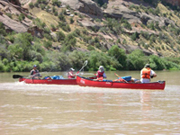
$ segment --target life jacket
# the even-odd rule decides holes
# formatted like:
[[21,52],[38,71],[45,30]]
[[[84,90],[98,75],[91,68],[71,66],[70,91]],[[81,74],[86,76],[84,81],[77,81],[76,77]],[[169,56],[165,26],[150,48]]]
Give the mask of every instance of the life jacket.
[[115,81],[126,82],[126,80],[124,80],[124,79],[120,77],[121,78],[119,78],[115,80],[112,81],[114,81],[117,82]]
[[32,75],[34,75],[38,73],[38,70],[34,70],[33,68],[32,73]]
[[151,77],[150,78],[151,68],[143,68],[142,73],[142,74],[141,78],[150,79]]
[[104,72],[97,71],[97,78],[103,77]]
[[68,74],[68,78],[71,78],[69,79],[74,78],[76,77],[74,76],[73,75],[73,71],[69,71]]

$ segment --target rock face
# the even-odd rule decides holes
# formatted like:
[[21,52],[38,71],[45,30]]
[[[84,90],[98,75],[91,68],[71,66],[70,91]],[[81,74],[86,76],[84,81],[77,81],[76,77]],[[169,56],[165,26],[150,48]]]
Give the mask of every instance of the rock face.
[[20,33],[27,32],[28,28],[29,27],[27,27],[21,23],[14,20],[5,15],[0,15],[0,22],[1,22],[8,28],[6,29],[10,29],[16,32]]
[[[2,22],[5,26],[7,30],[8,28],[8,31],[14,31],[19,33],[23,32],[27,32],[28,26],[27,26],[24,24],[15,20],[14,20],[6,15],[7,14],[3,14],[5,13],[3,12],[17,15],[20,15],[21,13],[20,9],[19,11],[20,7],[19,5],[18,7],[19,1],[17,0],[18,1],[13,1],[13,3],[10,3],[7,1],[2,0],[4,1],[0,1],[0,6],[2,10],[0,17],[0,22]],[[16,4],[18,5],[13,5]],[[28,24],[27,22],[26,24]]]
[[0,2],[0,23],[1,21],[4,25],[6,29],[6,32],[13,31],[17,32],[18,33],[30,32],[29,31],[32,33],[36,33],[33,35],[36,35],[37,31],[33,31],[31,30],[35,30],[37,29],[33,29],[30,27],[34,27],[32,21],[26,17],[25,18],[25,19],[21,21],[21,22],[16,19],[14,19],[11,17],[7,16],[7,12],[8,13],[12,15],[18,16],[23,13],[25,15],[31,15],[27,12],[28,10],[23,8],[23,6],[22,8],[19,0],[3,0],[1,1]]
[[180,0],[163,0],[165,1],[172,4],[172,5],[179,6],[180,6]]
[[[96,3],[91,0],[58,0],[61,1],[63,5],[68,5],[73,9],[82,13],[86,16],[85,17],[77,20],[77,22],[85,27],[89,28],[93,28],[100,29],[104,24],[98,23],[92,19],[95,18],[103,19],[103,15],[114,18],[121,19],[122,17],[128,20],[129,23],[132,24],[132,30],[124,30],[130,35],[131,35],[136,32],[136,33],[140,33],[141,31],[148,32],[149,34],[153,33],[158,35],[158,31],[148,30],[141,29],[141,27],[133,27],[134,24],[144,24],[146,25],[153,22],[153,23],[158,22],[159,26],[167,26],[170,24],[174,24],[176,23],[168,18],[140,12],[136,12],[132,10],[129,9],[129,6],[133,4],[135,5],[139,5],[143,2],[142,1],[136,0],[101,0],[106,3],[107,3],[107,8],[105,9],[101,9]],[[15,15],[16,17],[22,13],[25,15],[29,15],[27,9],[23,8],[24,7],[28,6],[30,2],[34,3],[38,0],[0,0],[0,21],[4,24],[7,31],[14,31],[18,33],[28,32],[35,36],[40,37],[42,37],[43,30],[39,29],[38,27],[34,26],[33,25],[32,21],[25,17],[25,19],[21,22],[16,19],[13,20],[10,16],[9,18],[6,13],[9,13]],[[134,45],[123,45],[119,43],[119,47],[125,49],[127,53],[131,51],[132,50],[139,49],[143,50],[144,53],[148,55],[152,54],[161,55],[156,52],[157,51],[147,50]],[[116,40],[121,37],[119,37],[115,35],[106,35],[106,33],[99,32],[98,34],[100,34],[106,41],[100,45],[104,46],[108,49],[115,44],[108,41],[110,40]],[[174,5],[179,5],[180,7],[180,0],[163,0]],[[92,34],[97,34],[97,33],[91,33],[92,36],[96,36]],[[52,34],[52,36],[56,36],[53,33]],[[52,0],[46,0],[50,2]],[[23,6],[20,5],[25,5],[22,7]]]
[[61,0],[61,2],[62,2],[67,5],[68,5],[75,10],[79,10],[80,12],[85,13],[87,14],[96,16],[101,17],[103,16],[102,11],[100,7],[98,7],[96,3],[90,0]]
[[147,24],[150,22],[159,22],[160,27],[161,26],[163,26],[167,25],[167,21],[170,25],[170,23],[175,24],[175,22],[171,21],[170,20],[166,18],[148,14],[139,12],[135,12],[129,9],[128,6],[132,4],[134,4],[129,1],[130,2],[122,1],[116,1],[118,0],[111,2],[110,1],[106,10],[104,10],[104,14],[105,14],[110,17],[113,17],[118,19],[119,17],[119,19],[123,17],[123,18],[127,19],[129,23],[140,23],[140,24],[142,23],[146,25]]

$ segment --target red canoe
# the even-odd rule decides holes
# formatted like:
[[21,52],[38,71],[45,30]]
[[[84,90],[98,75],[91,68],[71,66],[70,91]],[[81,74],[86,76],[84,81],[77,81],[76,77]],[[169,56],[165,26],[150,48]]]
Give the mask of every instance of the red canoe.
[[134,89],[143,89],[160,90],[164,90],[165,86],[165,81],[161,81],[148,83],[136,83],[128,82],[130,83],[118,82],[114,82],[111,80],[107,80],[99,81],[83,77],[78,75],[76,80],[78,85],[83,86],[99,87],[112,88],[117,88]]
[[51,84],[66,85],[77,85],[76,80],[77,79],[56,79],[58,80],[52,79],[35,79],[23,78],[19,78],[19,82],[23,82],[31,84]]

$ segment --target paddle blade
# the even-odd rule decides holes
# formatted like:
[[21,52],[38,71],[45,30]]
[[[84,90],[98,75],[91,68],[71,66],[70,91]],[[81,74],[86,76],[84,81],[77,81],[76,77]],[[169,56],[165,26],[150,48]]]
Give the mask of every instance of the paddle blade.
[[120,77],[118,74],[114,73],[117,77]]
[[82,71],[83,70],[86,65],[87,67],[88,61],[89,60],[86,60],[83,65],[83,67],[78,71]]
[[87,59],[84,63],[85,67],[88,63],[88,60]]
[[13,77],[14,79],[19,78],[23,78],[23,76],[19,75],[13,75]]

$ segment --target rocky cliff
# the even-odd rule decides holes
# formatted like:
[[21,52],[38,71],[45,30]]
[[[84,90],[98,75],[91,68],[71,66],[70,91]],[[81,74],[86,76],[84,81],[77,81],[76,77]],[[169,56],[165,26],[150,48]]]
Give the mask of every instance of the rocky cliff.
[[[76,23],[69,25],[73,28],[77,28],[81,29],[87,28],[90,32],[91,37],[97,37],[101,39],[100,42],[101,47],[108,49],[113,45],[118,44],[121,48],[125,49],[127,53],[135,49],[140,49],[144,51],[147,55],[151,54],[167,56],[179,56],[179,44],[174,42],[174,48],[169,42],[174,38],[165,30],[169,28],[167,27],[173,26],[178,29],[180,26],[180,20],[177,16],[173,14],[173,11],[168,11],[161,3],[158,7],[154,7],[144,2],[136,0],[115,0],[103,1],[108,4],[106,8],[99,7],[98,4],[93,1],[89,0],[61,0],[61,5],[58,10],[61,11],[62,8],[69,6],[72,11],[68,11],[70,10],[66,8],[67,17],[75,15],[72,13],[67,13],[68,12],[77,12],[81,17],[76,16]],[[56,20],[56,16],[52,15],[53,8],[49,8],[50,9],[45,11],[35,7],[31,9],[29,6],[30,3],[36,4],[36,0],[0,0],[0,20],[5,26],[7,31],[24,32],[29,32],[37,36],[41,37],[43,31],[39,28],[33,23],[33,19],[38,18],[42,20],[48,27],[48,23],[50,23],[49,26],[53,24],[58,24],[58,20]],[[124,35],[121,31],[119,34],[113,33],[107,30],[107,26],[106,18],[114,18],[117,20],[122,20],[122,18],[128,21],[131,26],[131,29],[128,29],[121,25]],[[166,43],[157,43],[157,41],[150,42],[141,37],[142,33],[147,33],[151,38],[151,35],[158,37],[162,36],[165,40],[167,37],[169,41]],[[179,5],[179,0],[164,0],[174,5]],[[46,0],[46,5],[45,10],[48,6],[53,7],[51,0]],[[138,39],[134,41],[130,40],[133,34],[137,34]],[[54,19],[50,22],[47,17],[41,18],[46,15],[53,16]],[[20,20],[19,17],[23,14],[24,18]],[[156,23],[157,28],[150,28],[155,26]],[[52,31],[51,35],[54,35],[54,32]],[[156,11],[157,9],[157,14],[152,10]],[[96,29],[96,31],[92,31],[92,29]],[[117,43],[117,40],[122,42]],[[101,30],[105,28],[106,30]],[[99,21],[95,20],[101,20]]]

